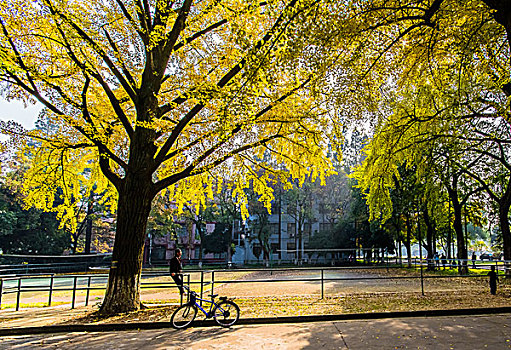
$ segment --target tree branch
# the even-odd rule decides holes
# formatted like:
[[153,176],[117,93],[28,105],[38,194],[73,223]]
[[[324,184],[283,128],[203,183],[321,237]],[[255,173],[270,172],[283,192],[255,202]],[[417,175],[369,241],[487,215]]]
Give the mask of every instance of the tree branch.
[[[287,10],[294,7],[298,0],[292,0],[286,7],[277,19],[270,30],[266,33],[264,37],[257,42],[252,52],[248,54],[243,58],[233,67],[217,82],[217,87],[222,88],[241,71],[247,61],[247,57],[254,52],[258,50],[267,42],[268,42],[278,28],[284,20],[285,16]],[[179,121],[168,138],[158,152],[155,158],[155,169],[162,163],[170,149],[176,141],[178,137],[184,129],[197,114],[204,108],[205,104],[201,103],[198,103]]]
[[[116,0],[116,2],[121,9],[126,19],[134,26],[136,31],[141,39],[146,45],[149,41],[148,32],[149,34],[149,28],[147,28],[146,23],[143,19],[139,17],[140,23],[142,27],[142,31],[138,28],[137,27],[136,22],[124,5],[121,0]],[[142,18],[145,14],[142,10],[140,7],[140,11],[142,12]]]
[[137,94],[133,89],[128,82],[115,66],[115,65],[104,51],[83,29],[70,19],[62,12],[55,7],[48,0],[42,0],[50,10],[52,14],[60,18],[74,29],[77,35],[85,41],[102,59],[109,68],[112,73],[123,87],[128,95],[130,96],[131,100],[135,102],[137,99]]
[[154,187],[155,187],[156,194],[163,189],[181,180],[190,176],[194,176],[208,171],[217,166],[221,164],[232,157],[244,151],[261,146],[268,142],[277,138],[281,137],[281,135],[273,135],[269,137],[258,141],[254,143],[245,145],[238,148],[217,159],[209,164],[199,168],[195,168],[199,163],[208,157],[211,152],[207,151],[202,155],[193,163],[180,172],[172,175],[157,182]]

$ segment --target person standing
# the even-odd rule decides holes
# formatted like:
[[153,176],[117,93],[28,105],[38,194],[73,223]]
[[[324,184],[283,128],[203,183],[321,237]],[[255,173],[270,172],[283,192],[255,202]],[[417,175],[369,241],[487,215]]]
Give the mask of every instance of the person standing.
[[170,260],[169,267],[169,271],[172,278],[178,287],[181,294],[185,293],[184,292],[183,285],[182,268],[181,257],[181,250],[176,248],[175,252],[175,256]]
[[475,250],[472,254],[472,265],[475,270],[476,267],[476,257]]
[[498,276],[495,270],[495,266],[491,266],[491,271],[487,274],[489,277],[490,293],[495,296],[497,288]]
[[444,253],[443,253],[441,257],[443,268],[445,270],[447,263],[447,259]]

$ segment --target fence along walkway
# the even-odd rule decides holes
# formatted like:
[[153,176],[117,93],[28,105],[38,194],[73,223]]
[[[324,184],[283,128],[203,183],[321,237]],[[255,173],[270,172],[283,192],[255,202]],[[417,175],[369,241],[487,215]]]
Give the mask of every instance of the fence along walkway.
[[[275,283],[288,286],[300,294],[316,294],[323,300],[328,289],[331,294],[338,293],[340,288],[343,292],[354,292],[369,286],[384,293],[397,287],[388,281],[407,281],[406,285],[416,291],[420,288],[424,294],[424,280],[486,278],[486,275],[427,275],[402,275],[380,276],[371,271],[385,269],[389,271],[403,266],[387,265],[374,266],[279,268],[200,270],[186,270],[185,283],[200,294],[202,298],[205,293],[214,293],[220,284],[231,296],[254,296],[254,292],[263,288],[253,288],[253,283],[261,286]],[[14,308],[18,311],[21,306],[51,306],[56,303],[70,304],[73,309],[78,302],[89,306],[90,299],[99,300],[104,293],[108,279],[108,274],[80,274],[60,275],[51,274],[45,275],[10,277],[0,278],[0,308]],[[141,281],[142,294],[146,290],[150,290],[154,301],[154,295],[168,299],[170,290],[177,291],[177,287],[165,271],[161,273],[143,273]],[[270,295],[287,295],[286,288],[279,290],[277,286],[269,288]],[[414,270],[427,266],[426,259],[421,263],[414,258]],[[492,261],[501,270],[508,261]],[[478,262],[476,268],[489,270],[489,265]],[[459,260],[455,260],[453,264],[448,264],[447,268],[456,267]],[[433,282],[425,288],[435,289]],[[249,285],[245,288],[234,287],[241,284]],[[183,302],[175,293],[178,302]],[[336,283],[343,283],[341,288]],[[473,261],[468,260],[470,267]]]

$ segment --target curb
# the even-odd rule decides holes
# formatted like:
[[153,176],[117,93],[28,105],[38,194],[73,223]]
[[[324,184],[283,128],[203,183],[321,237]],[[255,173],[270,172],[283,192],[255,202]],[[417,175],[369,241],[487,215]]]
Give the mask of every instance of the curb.
[[[390,312],[383,312],[352,314],[328,315],[293,316],[285,317],[263,318],[249,318],[239,319],[236,325],[272,324],[285,323],[299,323],[329,321],[368,320],[390,318],[436,317],[443,316],[468,316],[479,315],[511,313],[511,307],[497,307],[493,308],[462,309],[442,310],[433,310]],[[134,322],[132,323],[85,324],[69,325],[54,325],[35,327],[0,328],[0,336],[58,333],[83,332],[101,332],[135,330],[148,330],[166,328],[172,328],[171,322]],[[195,327],[204,327],[217,326],[217,323],[213,320],[196,320],[191,325]]]

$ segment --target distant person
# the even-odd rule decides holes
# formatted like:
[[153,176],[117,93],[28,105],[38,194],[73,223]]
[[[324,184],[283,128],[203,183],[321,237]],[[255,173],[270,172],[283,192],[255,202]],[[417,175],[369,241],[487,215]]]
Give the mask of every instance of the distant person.
[[447,259],[445,255],[446,254],[442,254],[441,258],[443,267],[444,271],[445,270],[447,263]]
[[476,257],[475,250],[472,254],[472,258],[471,256],[472,261],[472,265],[475,270],[476,266]]
[[182,268],[181,257],[181,250],[176,248],[175,255],[170,261],[169,266],[169,271],[172,278],[178,287],[181,294],[185,293],[184,292],[183,285]]
[[490,293],[495,296],[497,288],[498,276],[495,270],[495,266],[491,266],[491,271],[487,274],[489,277]]
[[435,253],[434,256],[435,267],[439,268],[440,266],[440,258],[438,253]]

